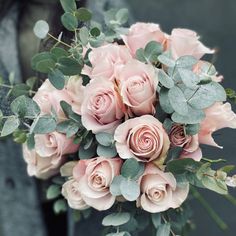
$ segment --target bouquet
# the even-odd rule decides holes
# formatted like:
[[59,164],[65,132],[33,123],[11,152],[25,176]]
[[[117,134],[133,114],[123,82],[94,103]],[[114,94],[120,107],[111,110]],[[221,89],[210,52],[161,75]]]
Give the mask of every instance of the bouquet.
[[[15,84],[11,76],[9,85],[1,82],[1,86],[9,88],[9,95],[11,114],[1,114],[1,137],[12,135],[15,142],[23,144],[23,153],[29,175],[45,180],[50,178],[52,182],[47,191],[47,198],[55,199],[54,210],[60,212],[66,209],[67,203],[78,217],[89,217],[91,210],[107,211],[102,223],[105,227],[104,236],[123,236],[136,235],[140,232],[151,232],[147,235],[185,235],[192,226],[187,201],[188,196],[200,197],[197,188],[205,188],[228,197],[228,186],[236,187],[236,177],[229,174],[234,168],[232,164],[215,169],[214,163],[225,162],[221,159],[209,159],[202,156],[201,145],[205,144],[220,148],[211,135],[217,130],[228,127],[236,129],[236,115],[227,99],[235,100],[236,94],[232,89],[225,90],[220,83],[223,78],[217,71],[212,63],[202,59],[205,54],[213,55],[215,51],[204,46],[195,32],[187,29],[173,29],[170,35],[162,31],[159,25],[152,23],[137,23],[127,28],[128,13],[127,9],[112,9],[104,13],[104,25],[92,21],[92,13],[86,8],[77,8],[74,0],[60,0],[64,11],[61,20],[66,29],[74,33],[74,37],[69,42],[63,39],[62,32],[58,37],[50,34],[48,24],[44,21],[38,21],[34,28],[35,35],[42,39],[50,38],[56,42],[49,51],[41,52],[32,58],[32,67],[35,71],[46,74],[47,80],[31,78],[24,84]],[[225,229],[224,224],[217,218],[217,222]]]

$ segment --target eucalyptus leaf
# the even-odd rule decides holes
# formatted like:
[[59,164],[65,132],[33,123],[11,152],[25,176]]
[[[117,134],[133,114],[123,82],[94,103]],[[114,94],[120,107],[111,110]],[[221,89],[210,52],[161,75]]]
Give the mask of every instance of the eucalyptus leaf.
[[62,90],[64,88],[65,84],[65,77],[61,71],[57,69],[56,69],[52,71],[48,74],[48,76],[49,80],[54,87],[59,90]]
[[89,32],[87,28],[88,27],[83,27],[81,28],[80,29],[79,34],[80,40],[83,46],[86,46],[88,44],[89,40]]
[[60,0],[60,2],[65,12],[71,12],[71,13],[76,11],[77,10],[76,1],[74,0]]
[[57,60],[62,57],[68,57],[69,55],[69,54],[65,49],[58,47],[53,47],[50,51],[50,52]]
[[158,55],[160,55],[162,53],[163,49],[162,45],[159,43],[155,41],[152,41],[150,42],[145,46],[144,53],[146,60],[152,63],[158,61]]
[[132,179],[136,177],[136,176],[141,172],[139,171],[144,172],[144,167],[143,163],[138,162],[136,159],[132,158],[128,159],[123,163],[121,170],[121,174],[123,177]]
[[79,125],[75,122],[71,120],[67,120],[62,122],[58,124],[57,123],[57,127],[56,129],[58,132],[65,133],[67,137],[68,138],[69,138],[73,136],[77,133],[79,129]]
[[32,123],[30,132],[32,132],[36,134],[45,134],[50,133],[54,131],[55,131],[56,127],[57,126],[56,121],[52,116],[48,115],[43,115],[45,116],[38,117],[38,118],[34,120],[33,125]]
[[195,57],[187,55],[186,56],[182,56],[177,59],[176,64],[176,65],[179,69],[180,67],[185,68],[192,69],[192,68],[198,61]]
[[61,21],[65,28],[70,31],[75,31],[78,26],[78,21],[76,16],[71,13],[68,12],[64,13],[61,17]]
[[17,97],[23,95],[28,95],[30,91],[30,87],[27,84],[21,83],[19,84],[14,85],[10,92],[10,95],[14,97]]
[[162,87],[159,94],[159,99],[162,110],[167,113],[170,114],[174,112],[174,110],[169,100],[168,94],[169,90],[163,87]]
[[59,63],[58,68],[64,75],[72,76],[73,75],[77,75],[81,73],[82,67],[77,60],[72,58],[63,57],[59,59],[58,62]]
[[49,31],[49,26],[47,22],[43,20],[38,20],[40,21],[37,21],[33,29],[34,33],[38,38],[43,39],[46,37]]
[[7,136],[11,134],[19,127],[20,123],[20,121],[17,116],[12,116],[8,118],[7,119],[4,124],[1,132],[1,137],[3,137]]
[[191,88],[195,88],[199,87],[197,85],[200,81],[200,80],[199,76],[198,76],[190,70],[181,68],[182,69],[178,69],[178,72],[183,82],[187,87]]
[[170,56],[164,53],[158,56],[159,63],[160,62],[165,65],[169,67],[175,67],[175,60],[173,60],[173,59],[169,57]]
[[87,9],[82,7],[83,8],[79,8],[76,13],[76,18],[77,16],[78,20],[86,22],[86,21],[90,21],[92,17],[92,13]]
[[168,88],[172,88],[174,86],[174,82],[172,78],[167,75],[163,70],[159,70],[158,75],[159,82],[165,87]]
[[190,124],[185,126],[185,131],[187,135],[194,135],[198,133],[200,129],[200,124]]
[[52,59],[44,59],[46,60],[42,60],[37,63],[35,69],[40,72],[43,73],[48,73],[52,71],[55,67],[55,61]]
[[40,112],[40,109],[36,102],[34,101],[30,98],[23,95],[18,97],[11,103],[11,109],[14,114],[20,116],[18,117],[23,117],[28,116],[26,117],[31,117],[31,119],[32,119],[37,116]]
[[117,213],[113,213],[105,217],[104,218],[102,222],[102,225],[105,226],[119,226],[124,224],[128,222],[129,221],[131,216],[130,213],[126,212],[121,212]]
[[118,11],[115,16],[116,19],[119,23],[121,25],[125,24],[128,20],[129,16],[129,12],[128,9],[124,8],[123,8],[119,10]]
[[161,225],[161,214],[159,213],[153,213],[155,214],[151,214],[151,219],[153,224],[156,229]]
[[146,63],[147,61],[146,60],[145,53],[143,48],[141,48],[137,50],[136,53],[136,58],[140,61]]
[[116,196],[120,196],[121,194],[120,185],[122,181],[124,178],[123,176],[119,175],[120,176],[115,176],[112,181],[110,188],[110,191],[112,195]]
[[65,200],[64,199],[61,199],[57,200],[55,203],[54,201],[53,209],[56,214],[58,214],[66,211],[67,209],[67,205]]
[[97,152],[98,156],[100,156],[108,158],[112,158],[116,156],[117,155],[117,151],[115,147],[116,146],[111,146],[109,147],[101,145],[98,145],[97,148]]
[[80,145],[78,155],[80,159],[89,159],[96,156],[96,147],[97,149],[96,145],[92,145],[89,149],[85,149],[83,145]]
[[99,133],[95,135],[96,139],[98,142],[100,144],[104,146],[108,146],[107,147],[111,146],[114,141],[114,138],[112,134],[102,132],[100,133]]
[[162,224],[158,227],[157,231],[156,236],[169,236],[170,234],[170,223],[164,223],[166,224]]
[[36,70],[36,66],[38,62],[46,60],[53,60],[52,54],[49,52],[42,52],[40,53],[39,53],[33,56],[31,60],[31,67],[35,70]]
[[176,86],[175,86],[171,88],[168,93],[169,100],[171,105],[176,112],[182,115],[187,115],[188,113],[188,108],[187,101],[184,94],[181,89]]
[[58,185],[53,184],[52,186],[51,184],[47,190],[46,194],[46,198],[50,200],[50,199],[54,199],[58,197],[59,195],[60,197],[61,191],[60,186]]
[[128,201],[134,201],[139,197],[140,193],[140,188],[139,184],[135,181],[127,179],[123,179],[120,185],[120,188],[122,196]]
[[77,114],[72,110],[72,106],[66,102],[65,101],[61,101],[60,104],[61,107],[65,115],[69,118],[78,123],[81,123],[81,116],[80,116]]

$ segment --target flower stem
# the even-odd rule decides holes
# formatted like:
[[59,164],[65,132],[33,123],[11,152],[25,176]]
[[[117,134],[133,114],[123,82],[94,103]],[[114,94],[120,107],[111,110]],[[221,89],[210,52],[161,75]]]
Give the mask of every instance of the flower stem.
[[226,162],[226,160],[225,159],[221,159],[213,160],[206,158],[202,158],[202,160],[207,162],[214,163],[222,162]]
[[48,35],[50,37],[59,43],[60,43],[67,47],[71,48],[72,47],[68,44],[58,39],[51,34],[49,32]]
[[211,218],[213,219],[220,229],[224,231],[228,229],[228,227],[227,225],[214,210],[205,199],[196,189],[196,188],[192,186],[191,189],[192,194],[200,203],[205,209],[208,213]]
[[228,195],[223,195],[223,197],[235,206],[236,206],[236,198],[230,194],[226,194]]

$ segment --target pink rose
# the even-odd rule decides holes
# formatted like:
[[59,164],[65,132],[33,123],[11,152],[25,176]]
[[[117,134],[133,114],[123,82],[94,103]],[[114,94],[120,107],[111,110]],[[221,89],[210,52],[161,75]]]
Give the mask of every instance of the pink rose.
[[197,57],[195,58],[199,59],[205,54],[210,54],[214,53],[214,50],[212,50],[206,47],[199,41],[199,37],[196,32],[186,29],[181,29],[175,28],[177,29],[173,29],[167,43],[167,48],[171,50],[173,58],[178,59],[179,57],[187,55]]
[[88,75],[91,79],[100,78],[105,78],[111,80],[115,79],[115,68],[120,65],[126,64],[132,57],[129,52],[127,48],[125,46],[114,44],[108,44],[97,48],[93,48],[91,52],[89,54],[89,59],[92,65],[92,67],[85,66],[83,73]]
[[69,206],[74,209],[79,210],[84,210],[90,207],[84,202],[84,201],[81,196],[79,185],[79,184],[76,180],[72,179],[69,180],[63,184],[62,189],[62,194],[67,200]]
[[166,40],[165,34],[162,32],[158,24],[148,23],[136,23],[131,26],[127,35],[122,36],[122,38],[125,44],[130,50],[133,55],[135,55],[137,50],[140,48],[145,48],[146,44],[150,42],[151,41],[155,41],[164,44]]
[[82,84],[82,77],[78,76],[73,76],[69,78],[65,87],[66,92],[68,93],[71,99],[71,102],[69,103],[72,107],[72,109],[75,113],[80,114],[81,114],[81,105],[83,100],[84,94],[84,87]]
[[96,80],[92,80],[85,88],[84,94],[84,98],[81,109],[82,121],[84,127],[88,130],[92,130],[93,133],[104,132],[109,132],[109,133],[113,132],[116,127],[121,123],[121,119],[123,118],[124,114],[122,110],[122,103],[120,98],[116,91],[115,86],[112,81],[109,81],[105,79],[100,79]]
[[40,179],[47,179],[59,173],[59,169],[61,164],[64,162],[64,158],[61,158],[56,164],[53,160],[53,156],[49,157],[42,157],[38,155],[34,149],[32,150],[30,150],[28,149],[26,144],[23,144],[23,157],[27,164],[27,171],[30,176],[35,176]]
[[217,145],[212,136],[212,133],[220,129],[228,127],[231,128],[236,128],[236,114],[232,111],[231,106],[229,103],[216,102],[215,104],[205,110],[205,115],[206,115],[205,119],[201,122],[200,126],[201,126],[199,134],[199,142],[205,144],[219,147],[221,146]]
[[118,127],[115,132],[114,138],[116,142],[116,147],[120,157],[124,159],[135,158],[139,161],[146,162],[155,161],[155,164],[162,165],[166,157],[170,144],[168,136],[163,127],[162,123],[157,120],[157,119],[150,115],[145,115],[140,117],[127,120]]
[[109,209],[113,205],[115,201],[116,197],[111,194],[109,189],[111,184],[114,177],[120,174],[120,170],[122,163],[121,158],[117,158],[107,159],[102,157],[98,157],[92,159],[79,161],[73,170],[73,175],[75,179],[79,182],[79,187],[82,197],[86,204],[100,211]]
[[195,160],[196,161],[200,161],[202,157],[201,149],[199,147],[198,135],[197,134],[192,136],[185,133],[183,125],[177,124],[176,124],[172,126],[169,136],[170,140],[172,146],[178,147],[182,147],[183,148],[183,152],[182,152],[180,157],[183,158],[191,158]]
[[[206,61],[201,60],[194,66],[193,71],[195,73],[201,75],[207,75],[205,76],[209,77],[208,73],[205,72],[209,72],[210,68],[211,70],[212,64]],[[216,70],[215,74],[211,75],[210,76],[211,79],[216,82],[222,82],[223,78],[224,79],[222,75],[219,75],[217,71]]]
[[155,104],[157,99],[156,96],[156,91],[158,80],[154,70],[153,66],[142,63],[136,60],[132,60],[124,66],[118,70],[116,78],[119,84],[120,92],[123,102],[128,108],[131,115],[133,114],[139,116],[146,114],[155,114]]
[[140,182],[141,186],[141,195],[137,202],[137,205],[142,207],[146,211],[153,213],[163,212],[171,208],[177,208],[184,202],[188,195],[189,189],[189,185],[185,184],[177,185],[176,180],[172,173],[165,173],[157,168],[154,164],[147,164],[145,171],[142,177]]
[[49,80],[47,79],[41,86],[38,90],[33,99],[39,106],[41,110],[41,114],[50,114],[53,107],[59,117],[59,119],[64,119],[65,117],[64,113],[61,108],[60,103],[62,101],[64,101],[70,104],[72,103],[72,100],[68,93],[67,93],[65,89],[61,90],[57,90],[57,89],[53,87]]
[[37,154],[43,158],[51,158],[51,162],[56,165],[56,164],[60,163],[63,156],[67,154],[71,154],[76,152],[78,149],[78,145],[74,144],[72,138],[67,138],[66,135],[57,132],[53,132],[53,133],[39,135],[39,134],[35,135],[35,150]]

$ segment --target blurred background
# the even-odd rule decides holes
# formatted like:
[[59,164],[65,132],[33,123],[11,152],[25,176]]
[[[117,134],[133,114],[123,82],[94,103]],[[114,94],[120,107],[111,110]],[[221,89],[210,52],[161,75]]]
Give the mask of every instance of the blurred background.
[[[144,0],[90,0],[78,2],[81,5],[88,4],[90,8],[96,11],[98,19],[103,7],[115,6],[128,7],[130,10],[131,22],[139,21],[159,23],[165,32],[170,33],[172,28],[176,27],[194,29],[200,36],[205,45],[218,49],[217,60],[215,64],[220,74],[223,74],[225,79],[223,83],[226,88],[230,87],[236,90],[236,68],[235,64],[236,46],[236,4],[235,0],[229,0],[225,1],[219,0]],[[70,216],[67,224],[67,215],[55,216],[52,211],[52,203],[44,202],[40,194],[42,188],[40,182],[28,177],[26,173],[26,166],[22,160],[20,147],[7,140],[0,142],[0,236],[13,236],[17,235],[28,236],[45,236],[64,235],[73,236],[96,235],[96,226],[90,228],[91,222],[74,225]],[[10,0],[6,1],[0,0],[0,74],[6,78],[10,72],[15,71],[16,79],[20,81],[35,74],[30,68],[30,58],[45,45],[37,40],[32,32],[33,24],[40,19],[45,19],[53,26],[55,33],[60,32],[62,28],[60,21],[61,9],[57,0]],[[194,218],[196,225],[196,229],[191,236],[205,235],[224,236],[234,236],[236,231],[236,207],[219,195],[206,191],[201,191],[210,204],[229,226],[229,231],[223,232],[218,228],[201,205],[195,200],[190,200],[194,211]],[[236,132],[232,130],[221,130],[215,136],[217,142],[225,148],[223,150],[203,147],[204,156],[212,159],[226,158],[229,164],[236,164]],[[230,193],[236,197],[236,191],[234,190]],[[97,216],[92,219],[96,222]],[[0,90],[1,100],[3,96]],[[93,224],[100,224],[99,222]]]

